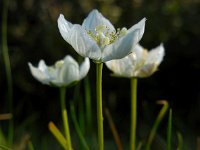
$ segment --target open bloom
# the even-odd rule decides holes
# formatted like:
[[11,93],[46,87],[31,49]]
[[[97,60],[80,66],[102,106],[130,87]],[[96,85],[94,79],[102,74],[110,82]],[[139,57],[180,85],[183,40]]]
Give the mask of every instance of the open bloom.
[[69,43],[75,50],[79,54],[84,57],[88,57],[98,62],[105,62],[114,59],[120,59],[124,57],[130,53],[132,47],[138,43],[142,37],[144,32],[146,18],[142,19],[141,21],[127,30],[126,28],[118,29],[116,30],[109,20],[104,17],[96,10],[92,10],[88,16],[83,22],[82,25],[74,24],[70,23],[69,21],[65,20],[64,16],[61,14],[58,19],[58,27],[61,34],[65,41]]
[[40,60],[38,67],[34,67],[31,63],[28,63],[30,70],[32,74],[36,79],[44,84],[56,86],[60,87],[65,86],[71,85],[71,84],[80,80],[86,76],[89,70],[90,66],[89,58],[85,58],[84,62],[82,63],[80,67],[79,67],[78,63],[70,56],[68,55],[62,60],[60,60],[56,62],[53,66],[47,66],[44,61],[45,60]]
[[106,62],[106,66],[115,73],[114,74],[114,75],[124,77],[130,78],[133,77],[147,77],[153,74],[157,69],[159,65],[162,61],[164,56],[164,49],[163,44],[162,44],[148,52],[147,50],[142,47],[138,44],[133,49],[134,53],[132,53],[125,57],[121,59],[115,60],[113,60]]

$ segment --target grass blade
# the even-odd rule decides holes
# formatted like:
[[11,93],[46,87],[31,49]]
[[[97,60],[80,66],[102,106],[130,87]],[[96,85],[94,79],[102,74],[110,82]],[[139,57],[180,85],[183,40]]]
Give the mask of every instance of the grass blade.
[[182,150],[183,148],[183,138],[181,133],[179,132],[177,132],[178,143],[177,150]]
[[49,128],[49,129],[54,136],[63,148],[66,150],[68,149],[67,146],[66,139],[65,138],[59,130],[55,125],[53,122],[50,122],[48,126]]
[[[9,0],[4,0],[3,3],[2,21],[2,52],[5,68],[6,74],[7,86],[8,94],[7,92],[8,100],[8,105],[9,113],[13,113],[13,88],[11,68],[9,55],[8,51],[7,38],[7,16],[8,12]],[[14,127],[13,118],[9,120],[8,133],[8,141],[11,146],[13,143]]]
[[169,106],[168,107],[168,102],[164,100],[160,100],[162,101],[158,101],[158,104],[162,104],[163,106],[158,115],[153,126],[151,131],[150,132],[147,143],[146,148],[146,150],[150,150],[151,145],[154,138],[156,134],[158,128],[163,118],[167,111]]
[[172,109],[170,109],[169,112],[168,124],[167,135],[167,150],[171,150],[171,146],[172,134]]
[[76,116],[75,109],[74,110],[74,105],[72,102],[70,105],[71,116],[75,127],[77,133],[79,137],[83,147],[84,147],[85,150],[90,150],[90,148],[89,148],[85,139],[79,126],[78,123]]
[[110,113],[108,109],[105,109],[105,114],[107,118],[108,122],[112,132],[115,142],[118,148],[118,150],[123,150],[123,148],[121,140],[116,128],[116,127]]
[[5,146],[1,145],[0,144],[0,149],[5,150],[13,150]]
[[89,82],[89,78],[87,76],[84,80],[85,97],[85,101],[86,113],[86,121],[88,129],[88,130],[91,134],[92,130],[92,111],[91,96],[91,90]]

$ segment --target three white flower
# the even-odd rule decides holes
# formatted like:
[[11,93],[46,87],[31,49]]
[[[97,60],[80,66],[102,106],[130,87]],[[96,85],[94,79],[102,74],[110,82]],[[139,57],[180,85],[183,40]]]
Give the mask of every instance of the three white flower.
[[61,87],[62,86],[67,86],[75,82],[80,80],[86,76],[88,72],[90,67],[90,63],[88,57],[96,62],[106,62],[107,67],[114,72],[115,76],[130,77],[145,77],[149,76],[156,71],[158,66],[161,62],[163,58],[164,54],[164,48],[162,44],[148,53],[145,49],[141,47],[138,43],[142,37],[144,32],[146,18],[142,19],[140,22],[133,26],[128,30],[126,28],[118,29],[116,30],[109,20],[104,17],[96,10],[92,10],[88,16],[83,22],[82,25],[73,24],[66,20],[62,14],[58,17],[58,27],[61,34],[65,41],[67,41],[75,50],[79,54],[84,57],[86,57],[82,65],[79,67],[78,63],[70,56],[66,56],[63,60],[56,62],[54,66],[48,67],[43,60],[40,60],[38,68],[34,67],[30,62],[29,65],[32,75],[38,80],[44,84],[52,85]]

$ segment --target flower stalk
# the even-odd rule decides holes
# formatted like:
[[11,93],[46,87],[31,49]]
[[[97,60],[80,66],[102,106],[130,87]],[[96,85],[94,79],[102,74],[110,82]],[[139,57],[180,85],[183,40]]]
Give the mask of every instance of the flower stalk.
[[65,101],[66,92],[66,88],[65,87],[61,87],[60,90],[60,94],[61,106],[62,116],[64,128],[66,141],[67,143],[68,150],[72,150],[71,139],[70,132],[69,128],[68,119],[67,111]]
[[96,86],[97,102],[97,118],[98,134],[98,150],[104,150],[104,143],[103,126],[103,119],[102,102],[102,75],[103,63],[96,63]]
[[137,78],[131,78],[131,125],[130,130],[131,128],[130,143],[130,150],[135,150],[136,148],[136,136],[137,120]]

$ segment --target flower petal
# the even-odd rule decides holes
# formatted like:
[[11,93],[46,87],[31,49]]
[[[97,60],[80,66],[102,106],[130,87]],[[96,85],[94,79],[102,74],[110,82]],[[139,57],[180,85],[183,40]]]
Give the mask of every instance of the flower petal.
[[67,21],[62,14],[61,14],[59,18],[58,19],[58,27],[60,32],[62,36],[65,40],[67,42],[72,45],[72,46],[76,51],[76,52],[80,54],[81,56],[86,57],[86,56],[92,59],[98,60],[101,58],[101,54],[100,50],[98,46],[94,40],[90,38],[86,31],[81,26],[76,24],[74,25]]
[[143,18],[141,21],[134,25],[130,28],[129,28],[127,32],[129,32],[127,33],[131,32],[135,30],[139,30],[139,41],[141,39],[144,33],[145,27],[146,18]]
[[88,72],[90,67],[90,63],[89,58],[85,58],[84,62],[82,63],[79,69],[79,80],[80,80],[86,76]]
[[143,65],[145,61],[148,54],[148,51],[143,48],[143,47],[138,44],[132,49],[133,54],[134,52],[136,56],[136,66],[139,67]]
[[134,65],[135,67],[135,60],[136,58],[134,53],[132,53],[127,56],[121,59],[114,60],[108,61],[106,62],[106,66],[115,73],[113,74],[117,76],[127,77],[128,77],[128,78],[133,76],[135,68]]
[[138,77],[142,77],[141,78],[147,77],[153,74],[156,70],[158,65],[154,63],[150,63],[152,64],[146,64],[139,69],[136,73],[137,78]]
[[109,20],[104,17],[100,12],[97,12],[99,11],[95,9],[91,11],[87,17],[83,22],[82,25],[87,31],[89,30],[91,31],[95,31],[95,28],[99,25],[106,25],[110,30],[110,32],[115,31],[115,28],[114,27]]
[[30,71],[31,71],[31,73],[35,79],[36,79],[44,84],[49,84],[50,79],[48,74],[46,72],[46,66],[44,61],[42,59],[39,63],[39,67],[38,68],[34,67],[31,63],[28,63]]
[[84,57],[88,57],[95,60],[100,60],[101,58],[101,51],[99,47],[96,42],[97,41],[94,41],[80,25],[74,25],[71,30],[69,40],[69,45],[70,43],[77,53]]
[[162,61],[164,56],[165,51],[163,45],[164,44],[160,44],[159,46],[151,50],[148,55],[146,60],[145,64],[149,64],[154,63],[159,65]]
[[133,46],[139,42],[140,38],[140,31],[138,28],[137,30],[133,30],[133,31],[128,33],[124,36],[122,37],[118,40],[111,44],[105,47],[105,49],[103,51],[102,57],[102,61],[104,62],[115,59],[120,59],[128,55],[131,51]]
[[61,13],[57,21],[58,23],[58,27],[61,34],[64,39],[68,42],[71,28],[72,28],[73,24],[72,24],[66,20],[65,19],[63,15]]
[[79,67],[78,64],[72,57],[68,55],[68,57],[67,55],[64,59],[64,63],[61,69],[58,77],[58,81],[59,81],[63,84],[62,86],[71,84],[71,83],[79,80],[79,69],[78,71]]

